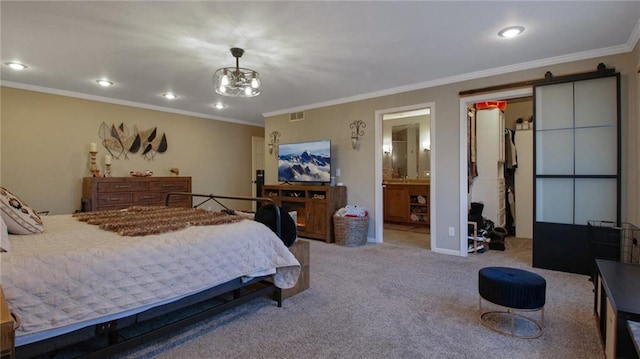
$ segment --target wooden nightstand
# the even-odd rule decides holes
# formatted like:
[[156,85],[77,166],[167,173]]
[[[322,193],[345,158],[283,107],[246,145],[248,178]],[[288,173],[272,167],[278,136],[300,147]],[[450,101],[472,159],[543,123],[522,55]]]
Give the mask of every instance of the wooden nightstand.
[[14,322],[1,287],[0,288],[0,359],[15,359],[15,350],[14,346],[15,340]]

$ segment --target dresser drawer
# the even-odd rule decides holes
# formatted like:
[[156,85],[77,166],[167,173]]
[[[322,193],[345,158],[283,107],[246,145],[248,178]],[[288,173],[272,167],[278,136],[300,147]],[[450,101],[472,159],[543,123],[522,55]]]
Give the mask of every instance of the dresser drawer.
[[165,194],[161,192],[143,192],[139,193],[133,193],[133,205],[158,204],[164,204]]
[[157,182],[153,181],[149,183],[149,190],[152,191],[178,192],[190,191],[189,181],[174,181],[168,182],[170,181]]
[[109,183],[98,183],[98,192],[102,193],[107,192],[122,192],[143,191],[147,191],[149,188],[149,182],[113,182]]
[[130,205],[132,202],[132,193],[99,193],[98,196],[98,202],[100,206],[105,206],[126,205]]

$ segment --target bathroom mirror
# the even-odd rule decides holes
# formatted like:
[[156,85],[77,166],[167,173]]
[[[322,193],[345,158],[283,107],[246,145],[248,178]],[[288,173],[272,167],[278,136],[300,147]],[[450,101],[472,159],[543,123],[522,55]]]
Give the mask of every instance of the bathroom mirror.
[[428,179],[430,175],[430,119],[429,109],[425,109],[418,113],[413,111],[405,116],[401,114],[392,114],[383,116],[383,179],[388,180],[403,179]]

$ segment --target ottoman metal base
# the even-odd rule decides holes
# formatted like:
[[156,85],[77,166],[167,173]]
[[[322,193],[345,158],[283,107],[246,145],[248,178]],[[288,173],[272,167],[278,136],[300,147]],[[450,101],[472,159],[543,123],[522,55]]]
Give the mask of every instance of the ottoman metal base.
[[[533,309],[517,309],[506,307],[493,303],[492,304],[505,310],[491,310],[483,311],[482,304],[483,299],[481,296],[479,300],[480,322],[482,325],[501,334],[524,339],[532,339],[540,337],[544,331],[544,307]],[[516,317],[524,320],[535,325],[536,329],[532,334],[516,334],[515,329],[515,321]],[[510,331],[504,330],[493,324],[487,319],[493,316],[507,316],[510,321]],[[536,312],[540,310],[540,320],[538,321],[530,317],[520,314],[520,312]]]

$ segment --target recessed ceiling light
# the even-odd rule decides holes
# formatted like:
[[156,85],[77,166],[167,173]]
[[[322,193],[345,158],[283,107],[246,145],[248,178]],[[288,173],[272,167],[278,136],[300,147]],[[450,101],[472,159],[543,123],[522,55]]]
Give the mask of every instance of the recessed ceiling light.
[[6,62],[5,64],[14,70],[16,70],[18,71],[26,69],[28,66],[18,62]]
[[177,97],[178,96],[173,93],[163,93],[165,94],[161,95],[167,99],[176,99]]
[[524,27],[520,26],[512,26],[504,29],[497,33],[500,37],[509,38],[513,38],[519,35],[524,31]]
[[111,81],[104,79],[100,79],[95,81],[100,85],[104,87],[108,87],[113,85],[114,83]]
[[224,109],[225,106],[221,103],[216,103],[214,106],[215,108],[219,110]]

